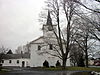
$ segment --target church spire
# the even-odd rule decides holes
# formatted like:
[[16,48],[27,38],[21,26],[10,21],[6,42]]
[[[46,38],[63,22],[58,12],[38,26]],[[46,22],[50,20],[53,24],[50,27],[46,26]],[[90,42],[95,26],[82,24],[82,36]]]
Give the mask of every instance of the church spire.
[[50,15],[50,11],[48,10],[47,22],[46,25],[52,25],[52,20]]

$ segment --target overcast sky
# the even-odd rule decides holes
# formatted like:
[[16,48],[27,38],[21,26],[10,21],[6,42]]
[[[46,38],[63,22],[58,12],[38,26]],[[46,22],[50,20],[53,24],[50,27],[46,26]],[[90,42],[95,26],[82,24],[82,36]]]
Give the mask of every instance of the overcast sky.
[[17,48],[17,47],[21,45],[25,45],[28,41],[29,42],[42,35],[42,31],[40,30],[41,26],[40,26],[38,21],[39,17],[39,13],[41,12],[42,8],[44,5],[44,0],[0,0],[0,46],[2,45],[6,47],[7,48],[13,49],[13,50]]
[[[7,48],[11,48],[9,49],[15,50],[18,46],[23,45],[27,44],[26,43],[31,41],[42,35],[42,31],[40,30],[41,26],[38,21],[39,17],[39,13],[42,11],[42,7],[46,6],[45,5],[44,1],[46,0],[0,0],[0,46],[2,46],[2,45],[6,47]],[[87,0],[83,0],[85,1]]]

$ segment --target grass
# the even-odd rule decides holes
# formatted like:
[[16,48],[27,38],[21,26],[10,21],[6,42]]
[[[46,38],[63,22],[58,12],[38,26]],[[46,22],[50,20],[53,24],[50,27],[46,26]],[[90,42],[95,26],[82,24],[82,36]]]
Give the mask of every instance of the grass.
[[45,70],[56,71],[62,70],[73,71],[93,71],[100,72],[100,68],[92,68],[80,67],[66,67],[65,69],[59,68],[41,68]]
[[1,68],[0,73],[4,73],[9,71],[6,69],[2,69]]
[[8,72],[6,70],[1,70],[0,73]]
[[70,70],[71,70],[78,71],[76,70],[81,71],[99,71],[100,73],[100,68],[92,68],[80,67],[69,67],[65,69]]
[[71,74],[72,75],[90,75],[90,73],[88,72],[78,72]]

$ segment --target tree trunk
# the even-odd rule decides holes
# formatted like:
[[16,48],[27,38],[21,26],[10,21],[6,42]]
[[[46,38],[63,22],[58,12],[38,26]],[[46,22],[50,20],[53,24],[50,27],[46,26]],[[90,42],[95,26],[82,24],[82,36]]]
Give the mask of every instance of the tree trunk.
[[74,61],[74,68],[76,66]]
[[85,54],[86,53],[85,57],[86,61],[86,67],[88,67],[88,54],[86,50]]
[[63,58],[63,61],[62,66],[64,70],[66,67],[66,60],[67,59]]
[[62,66],[64,70],[66,68],[66,64],[67,58],[66,54],[63,55]]
[[87,46],[87,41],[88,35],[86,33],[86,38],[85,42],[86,40],[85,51],[85,55],[86,63],[86,67],[88,67],[88,54],[87,49],[88,51]]

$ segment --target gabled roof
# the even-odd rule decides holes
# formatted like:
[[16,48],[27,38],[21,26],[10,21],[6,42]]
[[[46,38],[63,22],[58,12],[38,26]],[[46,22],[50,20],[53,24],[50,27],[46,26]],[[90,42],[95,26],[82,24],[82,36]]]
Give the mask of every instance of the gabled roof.
[[[43,42],[43,38],[45,37],[41,36],[40,37],[30,42],[30,44],[39,43],[43,43]],[[42,40],[41,42],[37,42],[38,40]]]
[[[50,41],[48,43],[53,43],[53,44],[57,44],[57,39],[55,37],[44,37],[44,36],[40,36],[40,37],[30,42],[29,44],[44,44],[44,43],[47,43],[47,41]],[[62,39],[62,43],[64,43],[64,40]],[[48,39],[48,38],[51,38],[51,39]],[[47,39],[46,39],[47,38]],[[53,39],[53,40],[52,40]],[[51,42],[50,42],[51,41]]]
[[6,53],[9,54],[13,54],[12,50],[10,50]]

